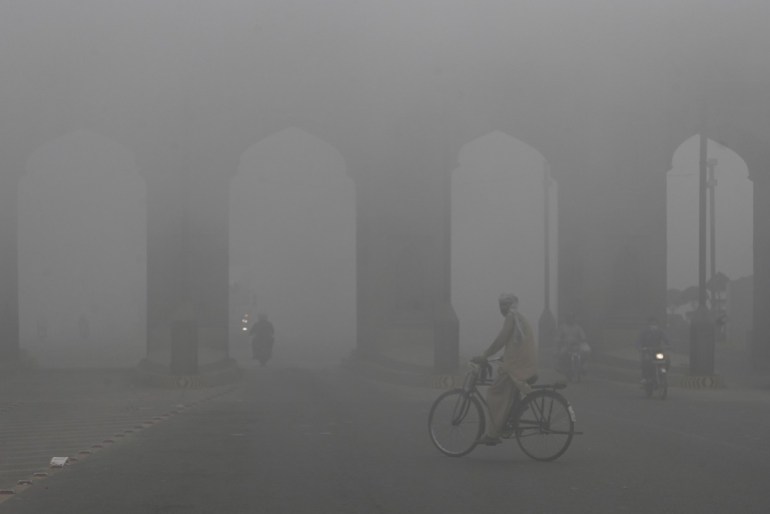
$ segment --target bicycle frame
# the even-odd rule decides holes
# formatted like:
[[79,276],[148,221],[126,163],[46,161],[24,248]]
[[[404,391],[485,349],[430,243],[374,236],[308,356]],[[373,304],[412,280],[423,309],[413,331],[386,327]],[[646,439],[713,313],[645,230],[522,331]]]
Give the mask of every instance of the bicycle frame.
[[[558,458],[569,446],[573,436],[579,433],[574,430],[575,412],[567,400],[557,391],[567,386],[562,383],[548,384],[531,384],[533,391],[525,395],[516,395],[504,424],[501,436],[506,439],[515,439],[523,452],[534,460],[549,461]],[[461,388],[447,390],[438,397],[431,408],[428,417],[429,434],[434,445],[443,453],[452,457],[459,457],[468,454],[477,444],[484,432],[485,420],[489,421],[489,404],[479,388],[493,384],[490,363],[478,364],[472,363]]]
[[462,389],[470,396],[474,396],[479,399],[483,406],[485,411],[487,411],[488,407],[485,397],[478,388],[479,385],[484,386],[490,385],[493,381],[487,374],[486,370],[491,370],[491,366],[487,364],[484,369],[483,367],[474,363],[471,363],[471,368],[465,377]]
[[[523,400],[528,396],[517,393],[510,406],[509,413],[504,425],[503,434],[504,439],[512,437],[517,429],[528,428],[538,428],[542,430],[549,430],[547,421],[552,413],[543,411],[541,406],[533,405],[536,420],[521,420],[520,418],[523,413],[522,406],[526,405]],[[485,369],[490,370],[487,374],[482,366],[472,363],[472,368],[466,375],[462,389],[471,397],[476,397],[480,402],[487,417],[489,407],[484,396],[478,387],[491,385],[494,381],[491,377],[491,367],[488,363]],[[556,392],[567,387],[565,383],[555,383],[551,384],[535,384],[531,386],[533,391],[548,390]],[[575,411],[569,402],[564,398],[567,404],[570,417],[573,423],[576,421]],[[457,424],[461,421],[470,406],[470,402],[464,402],[465,412],[458,413]],[[583,432],[573,431],[573,435],[579,435]]]

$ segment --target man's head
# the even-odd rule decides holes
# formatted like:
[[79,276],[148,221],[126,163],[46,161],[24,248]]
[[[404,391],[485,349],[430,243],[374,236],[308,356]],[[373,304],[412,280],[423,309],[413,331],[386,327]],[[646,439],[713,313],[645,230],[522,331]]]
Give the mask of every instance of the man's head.
[[513,294],[508,293],[504,293],[499,296],[498,300],[500,311],[503,315],[507,315],[510,310],[513,309],[515,310],[518,306],[519,301],[517,296]]

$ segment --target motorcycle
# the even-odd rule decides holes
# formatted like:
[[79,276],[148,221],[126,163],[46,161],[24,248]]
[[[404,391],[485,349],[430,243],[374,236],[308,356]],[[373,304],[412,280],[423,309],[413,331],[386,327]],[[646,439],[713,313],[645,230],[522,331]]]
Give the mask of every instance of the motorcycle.
[[642,357],[644,366],[647,370],[643,387],[647,398],[652,397],[655,392],[660,398],[664,399],[667,397],[668,383],[669,357],[662,349],[652,349],[644,348],[642,351]]

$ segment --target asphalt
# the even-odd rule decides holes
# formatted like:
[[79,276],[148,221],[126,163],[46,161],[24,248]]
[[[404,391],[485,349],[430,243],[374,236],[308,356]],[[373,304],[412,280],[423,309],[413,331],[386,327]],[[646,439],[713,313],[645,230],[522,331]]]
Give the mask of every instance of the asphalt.
[[57,472],[60,468],[52,463],[57,456],[67,466],[129,439],[140,432],[226,392],[232,387],[226,385],[202,388],[164,388],[144,386],[137,382],[134,370],[120,369],[44,369],[5,365],[0,370],[0,503],[8,497]]
[[[232,390],[235,384],[200,387],[189,381],[169,381],[170,387],[149,386],[137,380],[136,369],[43,368],[21,364],[0,366],[0,503],[62,470],[57,464],[70,465],[129,440],[139,433]],[[770,397],[770,375],[752,372],[746,353],[737,348],[723,345],[716,349],[717,380],[708,383],[688,381],[688,357],[680,350],[672,353],[672,386],[720,389],[720,395],[741,394],[746,391]],[[396,366],[391,362],[374,363],[344,357],[340,365],[361,373],[375,382],[389,383],[424,393],[456,384],[459,377],[433,374],[430,369],[417,366]],[[638,355],[633,347],[617,347],[597,352],[588,364],[589,378],[636,383],[639,377]],[[541,356],[542,378],[546,381],[560,379],[557,373],[547,369],[547,357]]]

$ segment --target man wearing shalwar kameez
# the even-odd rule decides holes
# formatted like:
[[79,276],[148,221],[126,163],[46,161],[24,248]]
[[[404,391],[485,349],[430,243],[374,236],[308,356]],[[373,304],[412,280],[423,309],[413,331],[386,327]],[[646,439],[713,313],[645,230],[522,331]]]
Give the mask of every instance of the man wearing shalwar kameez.
[[505,318],[502,328],[495,339],[483,354],[473,359],[474,362],[486,363],[489,358],[501,350],[504,350],[502,363],[498,370],[498,375],[487,391],[488,416],[485,435],[479,440],[479,444],[495,445],[499,443],[502,430],[517,392],[526,395],[531,391],[530,385],[536,378],[536,370],[537,350],[532,329],[526,318],[518,312],[518,298],[511,294],[502,294],[499,299],[500,312]]

